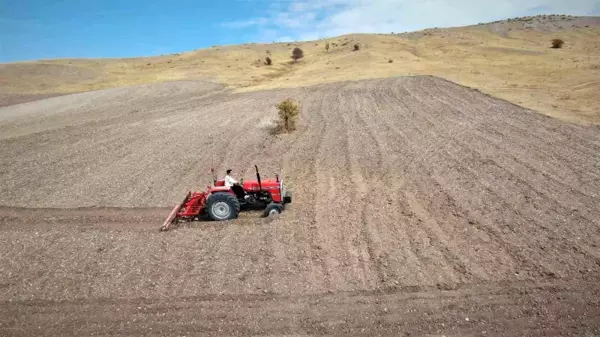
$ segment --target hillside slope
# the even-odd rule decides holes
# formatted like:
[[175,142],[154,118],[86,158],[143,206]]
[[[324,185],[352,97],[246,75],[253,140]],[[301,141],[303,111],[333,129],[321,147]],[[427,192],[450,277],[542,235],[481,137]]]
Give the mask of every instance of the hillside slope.
[[[0,108],[0,158],[0,191],[0,312],[3,318],[0,335],[94,335],[188,335],[192,334],[283,335],[397,336],[412,330],[413,335],[552,335],[594,335],[599,331],[600,219],[598,196],[600,189],[600,128],[565,123],[430,75],[322,84],[310,87],[234,93],[213,84],[186,81],[152,84],[69,95]],[[157,231],[170,208],[190,189],[201,189],[210,183],[209,169],[233,168],[238,177],[252,178],[254,163],[260,166],[264,178],[278,172],[294,193],[293,202],[280,217],[265,219],[248,212],[233,222],[188,222],[168,232]],[[296,132],[272,138],[267,130],[276,112],[273,104],[291,95],[304,104]]]
[[[317,41],[296,43],[251,44],[210,48],[166,56],[123,59],[66,59],[17,63],[0,65],[0,106],[37,98],[41,95],[54,95],[130,85],[176,80],[196,80],[211,81],[241,91],[294,87],[347,80],[354,80],[404,75],[430,74],[472,87],[531,109],[566,120],[584,124],[600,123],[600,99],[597,94],[600,87],[600,18],[553,15],[523,18],[459,28],[433,29],[408,34],[357,34]],[[304,50],[306,56],[297,63],[290,63],[291,50],[297,46]],[[556,37],[562,38],[566,43],[563,49],[550,49],[550,40]],[[263,59],[269,54],[275,65],[266,66]],[[360,45],[360,51],[352,51],[354,43]],[[332,47],[327,53],[324,46],[328,41]]]

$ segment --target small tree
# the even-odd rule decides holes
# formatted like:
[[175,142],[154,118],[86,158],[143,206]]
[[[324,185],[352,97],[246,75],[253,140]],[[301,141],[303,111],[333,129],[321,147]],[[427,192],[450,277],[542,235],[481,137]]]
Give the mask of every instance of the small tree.
[[271,58],[267,56],[265,59],[265,64],[270,66],[271,64],[272,66],[272,60]]
[[294,59],[294,62],[297,62],[297,60],[303,58],[303,50],[298,47],[296,47],[295,49],[294,47],[291,58]]
[[279,119],[277,123],[277,127],[274,133],[289,132],[295,130],[295,126],[298,116],[300,112],[300,105],[288,98],[277,105]]
[[556,38],[556,39],[551,40],[552,46],[552,48],[559,49],[557,48],[562,48],[563,44],[564,46],[564,41],[561,39]]
[[328,41],[325,46],[326,51],[328,52],[330,48],[330,45]]
[[359,51],[360,47],[359,44],[355,44],[354,47],[354,51]]

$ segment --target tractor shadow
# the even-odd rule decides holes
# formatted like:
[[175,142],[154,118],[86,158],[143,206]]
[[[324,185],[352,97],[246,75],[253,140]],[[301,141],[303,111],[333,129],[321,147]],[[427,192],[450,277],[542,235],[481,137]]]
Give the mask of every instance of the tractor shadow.
[[275,220],[281,217],[281,215],[273,215],[265,217],[262,209],[260,210],[245,210],[244,212],[240,212],[236,219],[221,221],[212,220],[208,214],[202,214],[198,216],[198,220],[190,221],[184,221],[173,224],[169,227],[169,231],[186,228],[186,229],[211,230],[219,231],[228,226],[238,226],[242,227],[257,226],[270,223]]

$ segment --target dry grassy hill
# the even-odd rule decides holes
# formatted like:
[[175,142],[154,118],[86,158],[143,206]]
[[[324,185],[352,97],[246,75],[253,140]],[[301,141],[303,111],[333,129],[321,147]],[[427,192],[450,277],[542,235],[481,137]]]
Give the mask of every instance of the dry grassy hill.
[[[16,63],[0,65],[0,105],[7,105],[51,95],[71,93],[136,84],[187,79],[217,82],[231,88],[244,91],[303,86],[321,83],[394,76],[430,74],[479,89],[493,95],[558,118],[583,124],[600,123],[600,99],[597,94],[600,86],[600,17],[575,17],[563,15],[549,15],[512,19],[473,26],[443,29],[430,29],[418,32],[401,34],[354,34],[316,41],[297,43],[251,44],[211,48],[164,56],[123,59],[66,59]],[[297,46],[304,50],[305,57],[296,64],[291,63],[290,53]],[[565,42],[563,49],[550,49],[550,40],[554,38],[562,38]],[[274,62],[272,66],[264,65],[264,59],[269,53]],[[352,51],[354,44],[360,44],[360,51]],[[324,49],[327,42],[332,46],[329,52]]]

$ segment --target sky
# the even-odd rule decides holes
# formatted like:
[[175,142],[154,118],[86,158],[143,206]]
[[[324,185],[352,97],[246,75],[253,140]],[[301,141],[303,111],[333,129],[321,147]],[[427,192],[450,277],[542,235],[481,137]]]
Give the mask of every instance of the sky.
[[218,45],[312,40],[350,33],[379,33],[402,32],[437,27],[463,26],[521,16],[543,14],[600,15],[600,0],[269,0],[81,0],[0,0],[0,62],[62,58],[84,58],[148,56],[183,52]]

